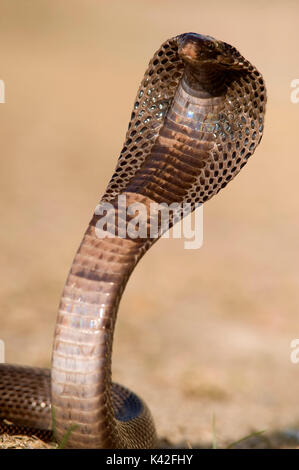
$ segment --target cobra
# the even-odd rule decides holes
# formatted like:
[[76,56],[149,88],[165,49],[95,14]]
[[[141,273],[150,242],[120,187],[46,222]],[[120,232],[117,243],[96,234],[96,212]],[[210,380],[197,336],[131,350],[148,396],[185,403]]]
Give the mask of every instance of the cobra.
[[[261,74],[231,45],[208,36],[187,32],[163,43],[150,62],[138,91],[124,145],[115,170],[102,199],[115,206],[118,195],[125,195],[127,205],[140,201],[147,207],[152,203],[190,203],[194,208],[196,204],[206,202],[228,184],[239,172],[254,152],[261,139],[263,131],[266,97],[265,85]],[[0,364],[0,431],[33,433],[45,437],[51,432],[51,406],[55,413],[55,431],[60,440],[73,425],[67,444],[69,448],[148,448],[156,446],[156,432],[151,415],[145,403],[132,392],[111,380],[111,363],[113,336],[119,302],[127,282],[138,261],[156,240],[149,238],[97,238],[96,225],[100,217],[94,213],[73,261],[61,298],[55,331],[51,370]]]

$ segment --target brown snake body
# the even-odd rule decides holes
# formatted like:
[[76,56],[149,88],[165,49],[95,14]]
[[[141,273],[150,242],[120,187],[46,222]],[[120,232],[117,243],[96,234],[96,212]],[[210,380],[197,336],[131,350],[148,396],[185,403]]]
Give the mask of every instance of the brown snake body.
[[[260,73],[232,46],[207,36],[188,33],[167,40],[155,54],[150,63],[138,91],[124,146],[119,158],[116,169],[102,199],[117,207],[116,199],[119,194],[126,195],[127,206],[133,202],[141,202],[147,207],[152,203],[190,202],[194,208],[196,203],[203,203],[217,193],[241,170],[262,138],[266,98],[264,81]],[[56,434],[60,440],[69,428],[74,425],[67,442],[68,447],[107,448],[149,448],[155,446],[156,435],[149,409],[136,395],[111,381],[111,363],[113,335],[119,302],[130,275],[139,260],[156,240],[148,236],[134,239],[129,237],[98,238],[95,228],[100,216],[95,214],[90,222],[74,260],[62,294],[55,332],[51,374],[49,370],[0,364],[0,431],[30,432],[41,435],[47,435],[51,429],[51,404],[54,409]],[[126,227],[130,221],[124,217],[123,221]]]

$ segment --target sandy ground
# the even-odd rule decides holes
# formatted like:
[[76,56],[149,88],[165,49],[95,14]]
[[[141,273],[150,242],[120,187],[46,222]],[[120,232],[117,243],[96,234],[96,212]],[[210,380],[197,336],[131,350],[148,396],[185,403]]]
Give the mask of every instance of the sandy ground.
[[1,222],[0,235],[0,337],[6,344],[6,362],[49,367],[54,326],[60,294],[75,251],[92,213],[112,173],[123,141],[136,91],[150,57],[164,40],[182,32],[193,31],[214,36],[234,45],[263,72],[268,90],[268,106],[264,138],[254,157],[237,178],[220,194],[204,206],[204,246],[199,250],[184,250],[182,240],[160,240],[143,259],[132,276],[121,304],[114,348],[113,378],[141,395],[152,410],[160,437],[174,446],[212,447],[212,415],[216,417],[217,444],[222,448],[254,431],[266,430],[262,435],[243,444],[250,447],[299,447],[299,366],[290,362],[290,341],[299,336],[298,313],[298,138],[299,106],[290,102],[290,81],[298,77],[298,2],[210,2],[196,0],[147,2],[143,1],[47,0],[0,0],[0,77],[6,84],[6,104],[0,104],[0,140],[1,144],[0,199]]

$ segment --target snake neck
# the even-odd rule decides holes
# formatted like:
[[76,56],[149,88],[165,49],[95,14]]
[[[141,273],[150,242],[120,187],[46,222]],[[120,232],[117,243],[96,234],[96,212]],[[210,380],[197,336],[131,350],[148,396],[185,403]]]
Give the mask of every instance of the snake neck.
[[[144,239],[133,239],[128,236],[121,237],[119,225],[115,228],[116,218],[121,219],[128,229],[129,220],[124,219],[116,201],[110,201],[112,209],[116,209],[115,218],[106,228],[113,236],[109,238],[99,238],[97,232],[99,217],[95,215],[91,221],[73,262],[62,296],[55,335],[52,369],[52,403],[55,410],[57,425],[56,434],[61,437],[74,422],[78,427],[72,431],[68,444],[71,447],[85,446],[102,448],[125,447],[132,447],[132,443],[127,440],[122,422],[116,418],[117,412],[112,398],[111,363],[114,328],[120,299],[130,275],[139,260],[155,240],[148,238],[148,231]],[[218,111],[223,105],[223,96],[204,96],[197,88],[192,95],[186,91],[189,74],[179,86],[174,99],[150,155],[128,185],[124,194],[126,209],[133,203],[142,203],[147,210],[146,217],[146,227],[150,224],[150,204],[155,203],[182,203],[187,201],[188,193],[205,167],[212,148],[211,135],[203,127],[209,112]],[[211,75],[207,75],[206,80],[211,79]]]
[[[219,114],[223,108],[225,98],[219,90],[218,96],[211,96],[205,88],[204,81],[201,89],[199,86],[190,93],[191,84],[189,72],[184,77],[178,87],[171,106],[165,118],[164,124],[159,133],[150,155],[146,160],[127,187],[127,191],[144,195],[160,203],[191,203],[194,209],[196,203],[203,203],[216,192],[218,187],[208,193],[205,180],[209,180],[210,172],[209,166],[213,160],[212,151],[217,149],[213,130]],[[194,188],[201,185],[202,193],[198,190]],[[212,189],[209,184],[208,190]]]
[[[111,366],[112,348],[114,329],[119,302],[129,277],[136,264],[152,243],[147,240],[116,236],[112,238],[99,238],[100,233],[97,227],[100,217],[95,215],[91,221],[75,257],[62,294],[55,335],[52,364],[52,405],[55,411],[56,421],[56,433],[60,438],[75,424],[68,442],[68,447],[119,448],[132,446],[122,431],[123,425],[114,417],[117,413],[112,397]],[[130,204],[138,202],[148,207],[151,201],[135,194],[126,194],[126,209]],[[123,215],[114,201],[116,222]]]
[[208,100],[217,97],[224,96],[226,89],[226,81],[227,79],[226,75],[222,69],[218,67],[212,67],[209,65],[203,65],[199,68],[195,69],[189,65],[186,65],[182,79],[181,84],[183,88],[189,95]]

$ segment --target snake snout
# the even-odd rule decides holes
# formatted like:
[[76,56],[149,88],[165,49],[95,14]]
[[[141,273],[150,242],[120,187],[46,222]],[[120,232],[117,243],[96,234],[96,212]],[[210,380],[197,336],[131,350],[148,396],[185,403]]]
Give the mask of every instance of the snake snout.
[[179,38],[178,45],[178,52],[180,56],[185,62],[197,64],[203,61],[212,60],[216,58],[217,54],[217,41],[212,37],[194,33],[186,33]]

